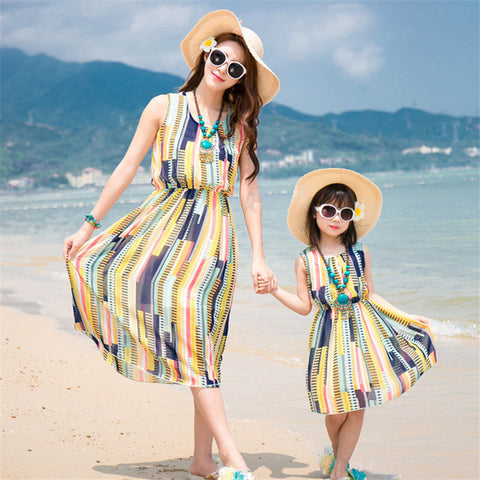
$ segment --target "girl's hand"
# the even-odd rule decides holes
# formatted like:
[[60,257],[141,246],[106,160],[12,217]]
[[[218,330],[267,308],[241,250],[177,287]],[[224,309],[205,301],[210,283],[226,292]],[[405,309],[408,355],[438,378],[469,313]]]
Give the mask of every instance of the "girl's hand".
[[[273,273],[264,261],[254,261],[252,264],[252,276],[254,287],[256,293],[265,294],[269,293],[273,290],[276,289],[277,283],[276,279]],[[259,283],[259,279],[261,279],[261,283]]]
[[270,288],[271,283],[268,279],[260,276],[258,276],[257,279],[258,288],[258,292],[256,293],[262,294],[271,293],[278,289],[278,284],[277,280],[275,276],[273,278],[273,284]]
[[416,315],[409,315],[411,318],[427,327],[431,326],[430,325],[430,322],[428,318],[422,316]]
[[94,229],[92,226],[86,223],[77,232],[64,240],[63,256],[65,260],[70,260],[74,258],[78,250],[91,236]]

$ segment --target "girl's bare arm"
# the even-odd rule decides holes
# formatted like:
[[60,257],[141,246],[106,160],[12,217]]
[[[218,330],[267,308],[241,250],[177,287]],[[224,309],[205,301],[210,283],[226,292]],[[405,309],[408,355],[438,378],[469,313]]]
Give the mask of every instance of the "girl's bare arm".
[[310,313],[312,306],[308,289],[306,268],[300,256],[296,258],[295,266],[295,270],[297,282],[297,293],[294,294],[283,289],[278,288],[270,293],[284,305],[297,313],[303,315],[307,315]]

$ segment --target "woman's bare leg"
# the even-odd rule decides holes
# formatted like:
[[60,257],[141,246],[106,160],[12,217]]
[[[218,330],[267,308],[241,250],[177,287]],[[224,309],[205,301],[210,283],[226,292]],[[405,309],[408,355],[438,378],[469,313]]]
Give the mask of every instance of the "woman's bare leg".
[[213,435],[204,420],[195,400],[194,401],[194,447],[193,460],[190,467],[190,471],[193,475],[204,476],[211,474],[217,470],[217,465],[212,456]]
[[222,397],[221,392],[219,388],[204,388],[192,387],[191,390],[194,398],[195,406],[202,418],[202,422],[196,420],[195,424],[196,428],[195,441],[199,441],[202,445],[195,445],[195,450],[199,452],[205,452],[208,450],[211,459],[211,451],[212,437],[214,438],[218,448],[220,458],[223,465],[233,467],[246,473],[248,468],[240,452],[234,442],[229,429]]

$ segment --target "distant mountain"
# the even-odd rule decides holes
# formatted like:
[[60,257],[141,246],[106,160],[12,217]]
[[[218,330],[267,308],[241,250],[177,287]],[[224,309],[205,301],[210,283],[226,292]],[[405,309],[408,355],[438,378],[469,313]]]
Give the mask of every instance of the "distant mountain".
[[182,78],[166,73],[158,73],[132,67],[116,62],[102,62],[98,61],[85,63],[64,62],[42,54],[29,56],[17,49],[9,48],[1,48],[0,55],[2,65],[1,116],[3,122],[25,121],[78,130],[95,125],[111,128],[115,128],[130,120],[137,120],[144,107],[152,97],[159,94],[173,91],[184,83]]
[[[167,73],[157,73],[115,62],[65,62],[42,54],[30,56],[15,48],[1,48],[1,140],[0,187],[10,178],[26,175],[33,177],[37,185],[50,185],[63,182],[66,171],[78,174],[84,167],[92,166],[105,172],[112,170],[127,147],[144,106],[155,95],[175,91],[184,83],[184,79]],[[305,114],[283,105],[271,103],[262,108],[259,132],[258,153],[265,166],[264,173],[268,175],[296,175],[320,165],[347,166],[361,171],[471,164],[479,159],[466,153],[466,148],[479,147],[479,118],[438,115],[414,109],[402,109],[394,113],[369,110],[317,116]],[[418,153],[406,155],[402,150],[423,145],[451,148],[450,154],[437,153],[428,156]]]
[[446,142],[450,143],[468,139],[478,139],[480,131],[478,117],[457,117],[441,114],[432,114],[418,109],[406,108],[401,109],[394,113],[371,110],[344,112],[340,114],[331,113],[320,116],[307,115],[294,110],[288,107],[272,103],[266,106],[264,110],[265,115],[280,115],[303,122],[320,123],[350,134],[384,138],[422,139],[423,141]]

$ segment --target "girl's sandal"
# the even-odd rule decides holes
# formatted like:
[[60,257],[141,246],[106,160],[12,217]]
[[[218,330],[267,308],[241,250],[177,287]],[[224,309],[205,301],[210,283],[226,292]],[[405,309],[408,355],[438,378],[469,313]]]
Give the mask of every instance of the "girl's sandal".
[[360,470],[354,468],[350,468],[350,466],[347,466],[347,471],[349,475],[351,480],[367,480],[367,474]]
[[[345,480],[343,479],[352,480],[367,480],[367,474],[360,470],[353,468],[350,467],[350,463],[347,466],[347,472],[349,476],[347,477],[342,477],[341,478],[336,480]],[[333,459],[331,463],[329,472],[321,472],[329,476],[334,467],[336,462],[336,458],[334,456]]]
[[323,475],[327,475],[330,476],[332,470],[335,462],[335,458],[332,447],[325,447],[323,454],[318,454],[320,469]]

